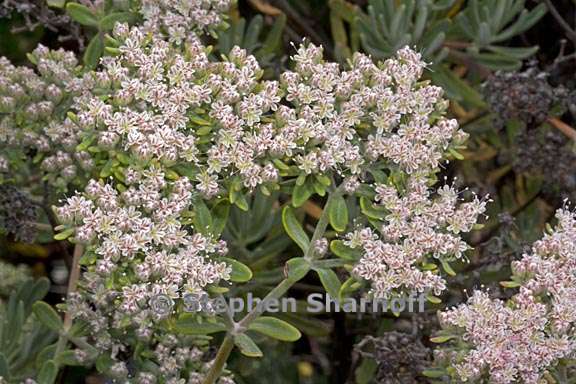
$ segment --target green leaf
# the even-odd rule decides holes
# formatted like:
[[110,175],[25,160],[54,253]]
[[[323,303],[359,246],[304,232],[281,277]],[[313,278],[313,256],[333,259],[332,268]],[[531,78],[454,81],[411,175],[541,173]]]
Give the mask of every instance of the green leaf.
[[112,365],[114,364],[114,360],[107,354],[102,354],[97,358],[96,363],[96,368],[98,372],[103,373],[107,373]]
[[104,47],[103,41],[101,36],[98,32],[91,40],[87,47],[83,57],[83,62],[85,67],[89,69],[94,69],[98,64],[101,57],[103,53]]
[[441,378],[446,375],[446,374],[445,370],[441,369],[427,369],[422,371],[422,375],[426,376],[424,377],[435,378]]
[[310,245],[310,241],[307,235],[303,229],[300,223],[297,219],[292,208],[287,206],[283,209],[282,216],[282,221],[284,228],[286,232],[293,241],[301,248],[304,253],[306,253]]
[[311,188],[309,186],[307,182],[303,183],[305,184],[299,185],[295,185],[292,196],[292,205],[295,207],[299,207],[303,205],[310,197],[312,194]]
[[137,15],[131,12],[115,12],[103,17],[100,21],[100,26],[102,30],[112,30],[117,23],[128,23],[130,24],[136,21]]
[[212,216],[210,211],[206,205],[202,200],[198,200],[194,205],[194,211],[195,215],[194,218],[194,226],[196,230],[202,234],[206,235],[210,234],[210,230],[212,225]]
[[349,277],[341,286],[338,295],[338,299],[341,300],[346,297],[347,294],[353,292],[357,290],[362,286],[360,282],[359,282],[353,277]]
[[501,284],[500,285],[506,288],[516,288],[521,286],[522,285],[518,282],[514,281],[503,281],[499,283]]
[[240,350],[243,355],[250,357],[262,357],[263,353],[252,339],[248,335],[244,334],[240,334],[235,336],[234,337],[234,343]]
[[4,354],[0,352],[0,377],[4,377],[2,378],[7,379],[10,377],[9,372],[9,368],[7,360]]
[[443,343],[448,341],[454,338],[456,336],[450,335],[442,335],[444,336],[439,336],[430,338],[430,341],[434,343]]
[[455,159],[460,160],[464,160],[464,156],[457,151],[453,148],[449,148],[448,151]]
[[441,260],[441,264],[444,270],[448,275],[452,276],[456,276],[456,273],[450,265],[446,260]]
[[337,299],[339,296],[340,289],[341,287],[341,283],[337,275],[333,270],[329,269],[317,269],[316,271],[319,277],[322,284],[326,291],[332,298]]
[[38,384],[53,384],[55,381],[58,373],[58,369],[56,365],[53,360],[47,360],[42,366],[38,375],[37,380]]
[[73,228],[69,228],[64,231],[59,233],[54,236],[54,239],[59,241],[64,240],[70,237],[75,231],[75,229]]
[[225,202],[221,202],[214,207],[211,212],[212,214],[212,220],[211,233],[216,237],[220,237],[226,225],[228,218],[230,209],[230,205]]
[[36,355],[35,360],[35,366],[37,370],[40,370],[45,361],[49,360],[54,356],[57,345],[56,343],[52,344],[45,347]]
[[74,351],[70,350],[66,350],[59,354],[60,355],[56,357],[57,362],[61,365],[68,366],[81,366],[84,364],[82,363],[76,359]]
[[60,317],[54,309],[50,305],[45,302],[40,301],[35,303],[32,307],[34,313],[42,324],[43,324],[50,329],[59,332],[63,327],[63,323]]
[[282,40],[282,32],[285,26],[287,18],[285,14],[281,13],[276,19],[271,29],[267,34],[265,41],[263,43],[262,48],[258,52],[258,57],[263,57],[267,55],[270,55],[276,51],[280,47]]
[[441,86],[449,97],[456,100],[465,102],[471,105],[471,106],[483,108],[485,105],[481,94],[472,87],[466,82],[457,76],[449,69],[442,65],[437,65],[429,72],[430,76],[435,84]]
[[264,316],[259,318],[258,318],[251,323],[248,328],[251,330],[282,341],[296,341],[302,336],[299,330],[290,324],[277,318]]
[[63,8],[66,2],[66,0],[47,0],[47,3],[49,7],[59,8]]
[[360,250],[351,248],[345,245],[342,240],[333,240],[330,244],[330,249],[333,254],[343,259],[347,260],[356,261],[360,259],[362,255],[362,253]]
[[300,280],[308,273],[311,268],[310,263],[305,259],[301,257],[293,258],[287,261],[286,266],[287,264],[287,270],[288,276],[290,280],[295,282]]
[[362,362],[355,372],[356,384],[367,384],[371,383],[377,371],[378,365],[374,359],[368,358],[363,358]]
[[242,263],[237,260],[230,258],[221,258],[221,260],[225,261],[232,269],[230,277],[231,281],[236,282],[246,282],[250,280],[253,276],[252,272],[249,267]]
[[275,315],[282,319],[287,321],[293,325],[297,328],[303,333],[309,336],[318,337],[324,337],[329,335],[331,331],[330,326],[325,322],[321,320],[311,318],[303,314],[287,312],[288,313],[279,313]]
[[532,56],[539,50],[539,46],[525,47],[508,47],[492,46],[492,45],[487,47],[487,49],[495,53],[512,58],[522,60],[526,59]]
[[178,333],[186,335],[204,335],[226,331],[226,327],[223,323],[219,322],[214,323],[205,321],[205,322],[200,323],[195,319],[191,317],[187,316],[176,320],[174,326],[174,330]]
[[95,27],[99,26],[98,25],[98,20],[90,9],[84,5],[77,3],[71,2],[66,5],[67,12],[72,19],[79,23],[83,25]]
[[246,198],[243,194],[239,193],[234,202],[234,203],[237,207],[244,211],[248,211],[249,210],[249,206]]
[[328,210],[329,220],[331,225],[336,231],[341,232],[345,231],[348,224],[349,217],[347,204],[343,196],[339,194],[333,196],[329,205]]

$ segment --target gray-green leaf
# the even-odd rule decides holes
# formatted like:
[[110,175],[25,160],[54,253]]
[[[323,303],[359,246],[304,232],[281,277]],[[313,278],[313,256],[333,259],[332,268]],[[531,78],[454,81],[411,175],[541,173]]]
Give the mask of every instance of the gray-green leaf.
[[268,317],[264,316],[256,319],[249,325],[249,329],[282,341],[296,341],[302,336],[299,330],[285,321],[272,317]]

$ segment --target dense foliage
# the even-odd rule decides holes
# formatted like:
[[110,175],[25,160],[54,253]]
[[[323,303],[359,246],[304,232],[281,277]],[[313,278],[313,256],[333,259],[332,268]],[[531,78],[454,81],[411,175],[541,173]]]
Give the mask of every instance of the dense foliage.
[[[576,102],[574,1],[474,0],[246,0],[0,0],[0,183],[0,383],[295,383],[574,383],[576,379],[576,216],[570,202],[576,200]],[[311,296],[334,305],[311,310]],[[276,310],[274,303],[285,298],[292,310]]]

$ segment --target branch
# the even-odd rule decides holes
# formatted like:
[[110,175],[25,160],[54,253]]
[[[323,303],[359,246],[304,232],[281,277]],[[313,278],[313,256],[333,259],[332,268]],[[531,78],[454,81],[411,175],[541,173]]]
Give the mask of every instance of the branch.
[[[84,252],[84,246],[80,244],[76,244],[74,250],[72,265],[69,276],[67,294],[66,296],[67,302],[76,291],[80,274],[80,259]],[[67,309],[64,319],[63,331],[59,337],[56,349],[54,353],[54,359],[57,363],[58,356],[64,351],[67,343],[67,339],[66,335],[72,326],[72,317],[69,311]]]
[[558,11],[554,6],[551,0],[544,0],[545,3],[549,10],[553,16],[564,30],[565,30],[567,36],[576,46],[576,33],[570,26],[563,18]]
[[549,117],[547,120],[551,125],[559,130],[572,140],[576,141],[576,130],[569,125],[558,119],[554,117]]
[[[246,331],[251,323],[261,315],[265,310],[266,305],[258,305],[238,323],[234,323],[232,329],[229,329],[219,349],[216,357],[203,383],[204,384],[214,384],[221,374],[234,345],[233,337]],[[342,186],[341,186],[330,192],[324,208],[314,231],[310,245],[307,249],[304,255],[304,259],[311,260],[314,254],[314,243],[323,236],[327,228],[329,222],[328,207],[333,198],[341,193]],[[264,303],[276,300],[283,296],[297,281],[291,278],[285,278],[273,289],[268,293],[262,301]]]

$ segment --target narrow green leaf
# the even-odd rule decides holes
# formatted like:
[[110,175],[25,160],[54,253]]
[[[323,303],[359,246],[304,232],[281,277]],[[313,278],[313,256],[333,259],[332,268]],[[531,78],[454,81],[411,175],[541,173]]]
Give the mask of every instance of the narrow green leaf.
[[176,320],[174,327],[175,332],[186,335],[204,335],[226,331],[226,326],[222,323],[218,322],[214,323],[205,321],[205,322],[200,323],[195,319],[191,317],[184,317]]
[[427,369],[422,371],[422,375],[426,376],[424,377],[435,378],[441,378],[447,373],[442,369]]
[[513,281],[503,281],[499,283],[501,284],[500,285],[506,288],[515,288],[520,287],[521,284],[519,282]]
[[348,208],[345,200],[343,196],[338,194],[332,197],[331,201],[328,208],[329,220],[331,225],[336,231],[341,232],[345,231],[348,224],[349,217],[348,212]]
[[322,284],[326,291],[332,298],[336,299],[339,297],[339,293],[341,288],[341,283],[337,275],[333,270],[329,269],[317,269],[316,271],[319,277]]
[[304,184],[300,185],[295,185],[292,196],[292,205],[295,207],[299,207],[303,205],[310,197],[312,195],[312,191],[310,187],[306,181]]
[[103,41],[101,36],[98,32],[91,40],[87,47],[83,57],[83,62],[85,67],[91,69],[96,68],[103,53],[104,47]]
[[310,245],[310,241],[307,235],[302,227],[300,223],[297,219],[292,208],[288,206],[283,209],[282,216],[282,221],[284,228],[286,232],[295,243],[301,248],[305,254]]
[[341,286],[338,295],[338,299],[341,300],[345,298],[347,294],[353,292],[357,290],[361,287],[361,283],[360,283],[353,277],[349,277]]
[[430,338],[430,341],[434,343],[443,343],[450,340],[454,338],[454,336],[452,335],[446,335],[442,336],[439,336]]
[[70,237],[75,231],[75,229],[73,228],[69,228],[64,231],[59,233],[54,236],[54,239],[59,241],[64,240]]
[[8,379],[10,375],[9,374],[9,368],[7,360],[4,354],[0,352],[0,377],[3,377],[4,379]]
[[67,12],[72,19],[79,23],[83,25],[95,27],[99,26],[98,25],[98,20],[90,9],[84,5],[77,3],[71,2],[66,5]]
[[272,317],[268,317],[264,316],[256,319],[249,325],[249,329],[273,338],[283,341],[296,341],[302,336],[299,330],[290,324],[282,320]]
[[450,265],[446,260],[441,260],[441,264],[444,270],[448,275],[452,276],[456,276],[456,273]]
[[63,322],[58,314],[50,305],[45,302],[40,301],[35,303],[32,307],[34,313],[42,324],[43,324],[50,329],[57,332],[61,330],[63,326]]
[[103,17],[100,21],[100,25],[101,29],[106,31],[108,30],[112,30],[117,23],[127,23],[131,24],[137,20],[137,15],[131,12],[115,12]]
[[59,8],[63,8],[66,2],[66,0],[47,0],[47,3],[49,7]]
[[286,15],[283,13],[277,17],[271,29],[267,34],[265,41],[263,42],[262,49],[259,50],[258,55],[261,57],[274,53],[279,47],[281,43],[282,39],[282,33],[285,26],[287,20]]
[[202,234],[209,235],[212,224],[212,216],[210,211],[206,205],[203,200],[198,200],[194,205],[194,211],[195,215],[194,218],[194,225],[196,230]]
[[234,343],[240,350],[243,355],[250,357],[262,357],[263,353],[252,339],[248,335],[244,334],[239,334],[234,337]]
[[212,215],[212,221],[211,232],[214,236],[219,237],[223,232],[227,222],[229,214],[230,209],[230,205],[224,201],[216,205],[211,211]]
[[473,106],[481,108],[485,106],[482,95],[466,82],[457,76],[451,71],[443,65],[435,65],[430,73],[431,78],[435,84],[441,86],[446,92],[449,97],[459,101],[463,101]]

